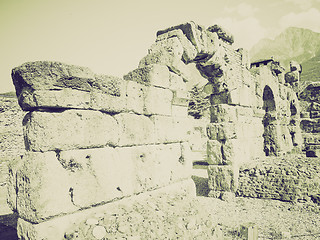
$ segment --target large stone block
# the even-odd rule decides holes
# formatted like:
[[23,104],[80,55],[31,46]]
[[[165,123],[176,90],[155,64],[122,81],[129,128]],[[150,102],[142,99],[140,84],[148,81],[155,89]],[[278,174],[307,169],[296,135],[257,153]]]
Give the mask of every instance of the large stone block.
[[223,122],[221,123],[211,123],[207,125],[207,135],[210,140],[216,140],[220,141],[224,140],[237,138],[242,137],[241,134],[243,132],[239,131],[241,130],[238,125],[238,124],[230,122]]
[[20,95],[19,101],[21,102],[24,110],[38,108],[45,108],[43,109],[51,108],[70,108],[89,109],[91,105],[90,93],[86,91],[80,91],[75,89],[69,88],[64,89],[56,90],[34,90],[32,93],[28,94],[27,93]]
[[185,150],[182,154],[182,145],[179,143],[174,143],[172,144],[166,144],[152,145],[117,148],[117,151],[119,159],[126,159],[129,165],[128,168],[132,170],[130,175],[126,176],[130,181],[132,185],[134,193],[139,193],[166,186],[175,181],[187,178],[191,176],[191,170],[192,166],[188,155]]
[[213,52],[209,52],[210,49],[212,51],[212,48],[210,46],[211,42],[212,41],[208,42],[208,35],[203,27],[198,25],[195,23],[191,21],[184,24],[179,25],[171,27],[167,29],[158,31],[156,36],[175,30],[181,29],[184,34],[188,39],[195,47],[197,51],[199,57],[205,55],[211,55],[214,53]]
[[145,67],[136,69],[130,72],[126,75],[124,77],[125,80],[135,81],[146,85],[150,85],[158,87],[169,88],[170,83],[169,76],[169,70],[166,66],[154,64],[155,65],[150,65]]
[[233,35],[226,30],[221,27],[222,26],[217,25],[213,25],[208,28],[208,31],[212,32],[216,32],[219,38],[226,42],[230,44],[233,44],[234,43],[234,39]]
[[160,88],[154,87],[149,87],[146,92],[145,94],[144,107],[144,114],[147,115],[151,115],[155,114],[171,116],[172,112],[172,108],[171,105],[173,97],[173,93],[171,90],[167,89]]
[[167,116],[154,115],[150,117],[154,125],[155,141],[157,143],[167,143],[178,142],[183,141],[188,139],[188,132],[191,131],[191,123],[188,118],[174,117],[174,118]]
[[71,212],[94,205],[133,194],[133,169],[130,168],[130,159],[126,158],[120,158],[115,148],[108,148],[77,150],[39,153],[33,152],[26,153],[22,159],[22,163],[17,172],[17,209],[20,217],[32,222],[40,222],[50,217]]
[[144,107],[145,95],[148,87],[140,83],[133,81],[127,81],[126,92],[126,109],[135,113],[142,114],[143,114],[144,110]]
[[[142,115],[138,115],[130,113],[121,113],[114,116],[114,117],[118,123],[119,131],[119,141],[118,146],[128,146],[148,144],[152,144],[155,142],[154,131],[154,125],[150,118],[146,116]],[[109,129],[106,130],[109,131]]]
[[37,90],[52,89],[60,89],[68,87],[79,90],[88,91],[91,87],[88,80],[90,79],[94,79],[95,75],[89,68],[66,64],[58,62],[42,61],[37,61],[35,62],[29,62],[25,63],[20,66],[13,69],[12,72],[12,78],[17,91],[17,96],[20,95],[23,88],[29,86],[32,90],[39,89]]
[[238,109],[234,106],[226,104],[220,104],[218,105],[213,106],[209,109],[211,110],[211,122],[236,122],[238,117],[237,110]]
[[188,63],[194,60],[197,54],[197,51],[195,47],[187,38],[183,33],[181,29],[175,29],[177,30],[172,30],[158,35],[156,41],[161,41],[170,38],[177,37],[180,41],[182,45],[183,49],[183,58],[184,62]]
[[8,169],[7,186],[7,202],[12,211],[17,212],[17,193],[18,189],[17,182],[17,171],[20,169],[23,162],[22,160],[23,156],[17,156],[17,157],[11,160],[8,165]]
[[117,145],[119,138],[119,128],[117,122],[112,116],[97,111],[81,110],[67,110],[62,112],[31,112],[26,115],[23,122],[24,128],[25,141],[26,149],[32,151],[36,151],[63,150],[82,148],[92,148],[110,145],[114,146]]
[[208,168],[208,185],[209,189],[215,191],[219,191],[234,192],[235,190],[235,186],[234,171],[232,167],[228,166],[209,165]]
[[121,95],[120,97],[101,93],[102,92],[97,91],[94,91],[90,92],[90,109],[94,110],[98,110],[102,112],[111,113],[117,113],[122,112],[127,110],[126,105],[126,99],[125,94]]
[[169,88],[170,89],[174,91],[181,92],[187,92],[187,86],[182,77],[172,72],[169,72],[170,85]]
[[12,78],[15,85],[19,103],[23,110],[31,110],[35,108],[92,108],[88,92],[97,91],[103,94],[121,97],[121,89],[123,84],[123,80],[117,77],[102,75],[95,75],[89,68],[77,66],[57,62],[41,61],[36,62],[28,62],[12,70]]
[[46,110],[67,109],[72,109],[99,110],[105,112],[109,112],[113,113],[125,111],[125,104],[126,102],[124,86],[124,82],[121,86],[121,96],[117,96],[104,93],[98,90],[93,90],[89,92],[85,91],[81,91],[74,89],[68,88],[57,90],[35,90],[29,94],[20,94],[20,100],[23,104],[23,109],[26,110],[42,109]]
[[224,160],[222,154],[222,145],[219,141],[215,140],[208,140],[207,143],[207,160],[208,164],[213,165],[222,165],[224,164]]
[[242,163],[250,161],[251,157],[250,152],[250,147],[248,147],[248,142],[249,141],[244,138],[242,139],[232,139],[225,141],[222,145],[221,149],[224,162],[224,164],[229,165],[237,165],[240,163]]

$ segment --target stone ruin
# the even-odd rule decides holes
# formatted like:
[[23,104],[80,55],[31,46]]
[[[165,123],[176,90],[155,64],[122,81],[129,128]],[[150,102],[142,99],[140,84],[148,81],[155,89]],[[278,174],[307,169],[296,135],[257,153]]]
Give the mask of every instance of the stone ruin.
[[93,211],[100,211],[106,206],[123,198],[133,198],[144,193],[151,194],[156,191],[171,191],[195,196],[194,184],[191,179],[192,167],[190,144],[191,120],[188,116],[189,89],[194,84],[203,81],[208,82],[202,89],[210,98],[210,118],[207,125],[207,156],[210,196],[220,197],[236,191],[238,184],[239,166],[262,156],[280,155],[301,148],[300,111],[295,89],[296,85],[294,69],[286,75],[280,64],[272,59],[250,63],[247,50],[233,48],[233,36],[216,25],[206,28],[193,22],[189,22],[156,32],[158,36],[137,68],[121,78],[94,74],[90,69],[56,62],[39,61],[26,63],[12,70],[12,76],[21,109],[28,112],[23,121],[23,125],[26,153],[9,165],[8,202],[11,208],[18,213],[18,236],[23,239],[64,239],[68,229],[72,228],[76,218],[85,218]]

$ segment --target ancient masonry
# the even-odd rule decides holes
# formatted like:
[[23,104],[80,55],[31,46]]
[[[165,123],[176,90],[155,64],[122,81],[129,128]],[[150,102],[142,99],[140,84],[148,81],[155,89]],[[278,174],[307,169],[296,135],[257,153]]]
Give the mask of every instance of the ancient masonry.
[[273,59],[250,64],[247,51],[233,48],[233,36],[216,25],[206,28],[191,22],[158,31],[155,43],[151,46],[146,57],[141,60],[137,69],[120,78],[95,74],[87,68],[52,62],[33,62],[24,64],[12,70],[12,77],[20,105],[27,113],[23,122],[26,152],[22,157],[11,162],[9,173],[9,206],[19,214],[18,234],[21,239],[63,239],[78,218],[84,219],[93,211],[101,211],[101,207],[123,198],[154,191],[174,191],[194,195],[194,185],[191,179],[190,145],[188,137],[191,121],[187,114],[190,85],[202,81],[207,81],[204,90],[210,97],[211,118],[207,128],[207,152],[210,195],[218,197],[236,191],[239,165],[260,156],[283,154],[301,146],[301,139],[298,101],[293,88],[296,82],[292,80],[285,82],[284,69]]

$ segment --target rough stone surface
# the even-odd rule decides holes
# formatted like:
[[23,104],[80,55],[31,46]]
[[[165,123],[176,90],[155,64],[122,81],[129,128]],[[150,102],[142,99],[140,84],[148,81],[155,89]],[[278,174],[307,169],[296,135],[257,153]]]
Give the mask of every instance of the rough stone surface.
[[191,131],[191,125],[189,120],[185,118],[177,117],[173,118],[166,116],[154,115],[150,117],[150,118],[154,125],[155,142],[158,143],[168,143],[183,141],[188,139],[188,131]]
[[212,32],[216,32],[219,38],[222,39],[227,42],[231,44],[235,43],[234,42],[234,38],[233,35],[229,33],[224,29],[221,26],[217,25],[213,25],[208,28],[208,31]]
[[208,186],[210,190],[214,191],[233,192],[236,190],[235,187],[234,177],[233,168],[229,166],[219,165],[209,165],[208,168]]
[[173,93],[171,90],[154,87],[150,87],[146,92],[145,96],[144,109],[144,114],[146,115],[150,115],[155,114],[171,116],[172,112],[172,108],[171,106],[173,97]]
[[222,154],[222,145],[219,141],[215,140],[208,140],[207,145],[207,160],[208,164],[215,165],[223,165],[224,161]]
[[[174,229],[170,230],[173,225],[176,221],[180,222],[185,214],[177,215],[172,210],[176,208],[176,202],[181,198],[187,200],[195,193],[195,187],[192,180],[186,180],[177,183],[165,188],[139,195],[139,196],[128,198],[115,202],[80,211],[70,215],[60,216],[39,224],[33,224],[19,218],[17,228],[19,237],[23,237],[29,239],[64,239],[65,237],[72,238],[76,237],[80,239],[94,239],[94,235],[93,231],[100,236],[104,233],[103,228],[105,228],[106,232],[104,237],[110,238],[127,236],[138,237],[138,239],[154,239],[158,237],[162,238],[163,231],[168,231],[167,236],[171,236],[175,238],[177,233]],[[184,227],[177,230],[180,237],[184,236],[197,235],[198,232],[192,229],[187,230],[184,226],[192,220],[188,216],[188,221],[179,223]],[[156,232],[152,233],[144,230],[151,227],[150,224],[155,223],[156,220],[160,228]],[[99,220],[99,225],[87,225],[86,222],[89,219],[95,218]],[[159,212],[161,219],[166,217],[166,220],[157,221],[153,214]],[[161,197],[168,197],[168,202],[162,206]],[[186,204],[186,211],[190,205]],[[211,235],[211,230],[207,234]],[[143,219],[147,220],[143,223]],[[214,228],[214,225],[209,228]]]
[[97,111],[77,110],[67,110],[62,112],[31,112],[26,115],[24,119],[24,132],[26,149],[32,151],[39,151],[62,150],[82,148],[89,148],[100,147],[108,145],[116,146],[119,139],[119,127],[116,120],[111,116]]
[[176,37],[179,39],[182,45],[183,49],[183,55],[182,57],[184,62],[188,63],[194,60],[197,55],[197,51],[195,47],[187,38],[183,33],[181,29],[176,29],[178,30],[172,30],[161,34],[157,36],[157,40],[155,41],[161,41],[165,39]]
[[286,159],[282,157],[256,161],[241,167],[239,178],[239,187],[236,193],[240,196],[259,198],[265,198],[296,202],[297,201],[310,201],[311,197],[319,192],[320,184],[320,180],[318,174],[319,168],[319,164],[317,159],[302,158],[301,156],[291,157]]
[[130,113],[121,113],[114,116],[114,117],[118,124],[119,129],[119,139],[118,146],[128,146],[148,144],[152,144],[155,142],[154,133],[154,126],[152,122],[148,116],[138,115]]
[[136,69],[124,76],[124,79],[134,81],[148,85],[152,85],[158,87],[168,88],[170,83],[169,78],[169,71],[167,67],[162,65],[158,65],[154,64],[156,65],[150,65],[146,67]]
[[[102,93],[116,96],[120,96],[121,79],[116,77],[104,75],[95,75],[89,68],[66,64],[58,62],[42,61],[38,61],[36,62],[28,62],[12,70],[12,78],[15,86],[20,106],[25,110],[42,107],[54,107],[61,102],[62,106],[60,107],[71,105],[80,106],[88,101],[88,95],[82,92],[90,92],[94,90],[98,91]],[[67,102],[62,101],[58,99],[50,101],[50,99],[38,95],[39,93],[35,95],[37,99],[33,99],[34,91],[39,90],[46,90],[45,93],[55,95],[50,91],[60,91],[67,88],[74,89],[73,93],[76,97],[73,99],[65,95],[65,92],[60,92]],[[53,106],[48,105],[52,102]],[[43,103],[46,106],[39,105]],[[35,101],[39,99],[40,102]]]

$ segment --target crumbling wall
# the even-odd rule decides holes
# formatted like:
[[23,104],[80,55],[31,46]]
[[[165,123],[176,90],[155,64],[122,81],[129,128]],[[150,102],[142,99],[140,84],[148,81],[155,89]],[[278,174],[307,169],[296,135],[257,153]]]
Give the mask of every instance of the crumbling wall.
[[269,199],[275,199],[284,201],[299,202],[310,202],[312,201],[318,203],[320,184],[320,179],[318,174],[319,170],[319,160],[315,159],[308,159],[297,155],[291,158],[272,158],[262,161],[254,161],[245,165],[240,168],[239,185],[237,192],[237,196],[247,197]]
[[222,198],[225,192],[234,192],[238,185],[239,166],[256,158],[264,156],[280,155],[291,151],[295,148],[300,150],[302,142],[300,127],[300,111],[297,97],[292,85],[285,83],[284,70],[278,62],[271,60],[268,64],[250,68],[250,63],[246,52],[242,49],[234,50],[231,44],[223,45],[224,52],[219,60],[219,71],[214,75],[212,71],[207,74],[209,82],[205,89],[211,92],[211,122],[208,126],[208,161],[211,166],[208,167],[210,195]]
[[[183,191],[189,187],[188,180],[191,176],[190,147],[186,141],[188,128],[187,109],[188,103],[186,85],[181,77],[169,71],[166,66],[154,64],[134,70],[121,79],[116,77],[96,75],[90,69],[56,62],[32,62],[13,69],[12,75],[20,105],[27,113],[23,122],[26,153],[11,164],[9,183],[9,203],[12,209],[19,213],[18,234],[22,239],[62,239],[65,234],[64,230],[70,228],[69,216],[90,208],[142,193],[171,185],[177,182],[186,181],[183,187],[178,187]],[[51,229],[50,233],[45,230],[49,225]]]
[[320,126],[319,122],[320,112],[320,93],[319,91],[320,87],[319,83],[315,82],[309,84],[306,88],[301,91],[299,95],[300,102],[302,103],[303,109],[301,116],[301,121],[300,125],[302,130],[302,134],[304,142],[304,146],[303,147],[308,157],[320,157]]
[[[247,50],[232,48],[233,36],[216,25],[206,28],[191,22],[157,31],[157,38],[135,70],[120,78],[94,74],[90,69],[56,62],[32,62],[13,69],[12,74],[20,106],[28,112],[23,120],[26,153],[11,163],[9,183],[9,206],[19,214],[18,233],[22,239],[53,239],[66,238],[75,218],[81,217],[84,222],[91,210],[126,197],[131,197],[158,189],[165,191],[172,186],[177,186],[176,192],[194,194],[191,178],[191,162],[188,135],[194,125],[188,118],[189,91],[197,83],[205,83],[204,92],[210,96],[210,122],[207,126],[207,160],[210,165],[208,169],[210,194],[215,196],[236,190],[240,165],[253,159],[271,152],[275,154],[290,151],[295,143],[291,137],[288,127],[293,115],[290,106],[295,99],[292,88],[284,84],[281,68],[276,64],[251,71]],[[202,149],[202,140],[199,146],[191,144],[194,149]],[[299,113],[299,109],[295,107],[295,113]],[[201,140],[203,130],[199,130]]]

